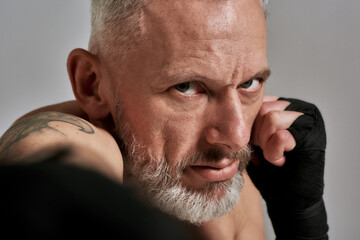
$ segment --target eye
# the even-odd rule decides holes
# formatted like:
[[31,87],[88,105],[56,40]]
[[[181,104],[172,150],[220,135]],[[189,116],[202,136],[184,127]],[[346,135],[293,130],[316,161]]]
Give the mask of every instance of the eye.
[[247,90],[251,90],[249,91],[256,89],[260,84],[260,80],[256,79],[252,79],[248,81],[239,85],[242,88]]
[[175,85],[174,88],[180,92],[186,94],[195,94],[201,92],[201,87],[198,82],[193,81],[191,82],[186,82],[179,84]]

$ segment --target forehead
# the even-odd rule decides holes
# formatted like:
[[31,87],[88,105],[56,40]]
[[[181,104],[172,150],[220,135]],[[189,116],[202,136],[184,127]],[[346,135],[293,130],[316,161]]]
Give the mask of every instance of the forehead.
[[127,74],[127,79],[132,78],[138,82],[142,80],[156,82],[157,79],[166,79],[167,75],[175,75],[179,73],[194,73],[206,78],[220,80],[229,79],[240,73],[241,77],[247,78],[243,75],[253,75],[267,67],[266,58],[266,28],[265,17],[259,0],[169,0],[165,1],[159,0],[153,0],[145,4],[140,22],[140,27],[142,34],[141,44],[127,56],[122,64],[122,74]]
[[144,15],[147,27],[152,24],[151,31],[160,34],[164,34],[179,35],[185,38],[212,39],[231,39],[236,40],[240,37],[244,38],[250,34],[254,34],[259,28],[265,26],[263,11],[259,0],[168,0],[166,1],[154,0],[145,5]]
[[[174,60],[182,58],[191,58],[194,60],[199,59],[198,63],[205,59],[208,66],[212,64],[217,65],[227,65],[232,68],[243,67],[247,64],[256,63],[256,62],[266,60],[266,26],[265,17],[259,0],[170,0],[166,1],[154,0],[149,3],[145,6],[143,14],[144,34],[149,42],[153,46],[147,46],[152,50],[156,49],[158,53],[162,52],[164,56],[163,60],[167,62],[160,62],[161,66],[166,66]],[[176,67],[184,68],[180,63]],[[187,65],[184,61],[182,65]]]

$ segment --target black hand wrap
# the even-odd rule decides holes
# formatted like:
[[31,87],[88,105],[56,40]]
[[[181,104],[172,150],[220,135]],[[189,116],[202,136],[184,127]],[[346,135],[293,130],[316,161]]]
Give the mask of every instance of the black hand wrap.
[[292,103],[284,110],[301,112],[305,114],[295,120],[288,130],[292,133],[296,141],[296,146],[292,151],[285,153],[286,161],[283,167],[276,167],[264,159],[261,149],[258,147],[254,147],[255,153],[259,159],[260,164],[256,165],[250,163],[247,170],[253,182],[260,192],[266,202],[270,219],[271,219],[277,239],[282,240],[296,239],[319,240],[328,239],[327,233],[328,229],[326,212],[322,197],[324,185],[324,165],[325,159],[326,137],[324,123],[320,113],[316,106],[303,101],[293,99],[279,98]]

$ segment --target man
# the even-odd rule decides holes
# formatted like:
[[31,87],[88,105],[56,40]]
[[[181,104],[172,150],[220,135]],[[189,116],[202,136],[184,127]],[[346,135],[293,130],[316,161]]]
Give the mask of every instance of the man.
[[[299,146],[298,135],[289,129],[306,112],[288,108],[300,103],[292,100],[279,100],[276,96],[263,96],[263,86],[270,73],[266,58],[266,23],[261,2],[257,0],[227,1],[172,0],[166,1],[92,1],[92,32],[88,51],[76,49],[71,52],[68,59],[68,72],[79,109],[73,102],[48,108],[74,114],[83,118],[51,112],[34,115],[17,123],[1,138],[2,157],[8,159],[21,159],[38,150],[57,144],[76,146],[80,155],[89,152],[103,162],[86,157],[72,159],[75,163],[99,170],[114,179],[141,190],[142,199],[178,219],[194,224],[202,236],[211,239],[264,239],[263,225],[260,196],[246,173],[246,167],[251,158],[250,143],[261,148],[266,160],[279,167],[288,162],[284,154]],[[276,220],[274,226],[279,238],[291,236],[278,234],[278,224],[284,219],[273,217],[274,212],[284,217],[275,202],[287,209],[287,202],[268,194],[278,186],[270,186],[264,189],[264,178],[255,171],[256,165],[249,169],[255,182],[270,205],[271,217]],[[313,201],[306,202],[302,208],[307,209],[314,205]],[[322,189],[320,185],[320,195],[314,201],[321,201]],[[275,192],[281,197],[282,191],[277,188]],[[296,168],[284,169],[289,173]],[[262,154],[258,148],[261,163]]]

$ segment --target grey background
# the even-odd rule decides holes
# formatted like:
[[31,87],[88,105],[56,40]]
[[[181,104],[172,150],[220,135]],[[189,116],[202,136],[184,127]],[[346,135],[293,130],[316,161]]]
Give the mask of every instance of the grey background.
[[[360,13],[360,0],[271,0],[268,16],[268,54],[272,75],[266,86],[266,93],[282,96],[299,98],[315,103],[321,110],[325,119],[328,136],[328,142],[325,178],[325,196],[330,228],[330,238],[355,240],[360,238],[360,197],[359,178],[360,163],[359,159],[360,151],[359,137],[360,133],[360,94]],[[74,98],[72,93],[66,70],[66,58],[71,49],[78,47],[86,48],[89,35],[90,8],[88,1],[72,0],[34,0],[30,1],[14,0],[0,0],[0,116],[0,136],[16,118],[29,111],[38,107]],[[268,230],[268,239],[274,239],[272,232]],[[271,228],[268,223],[267,228]]]

